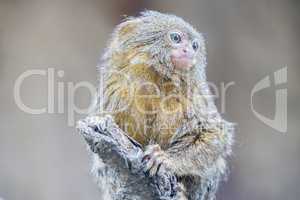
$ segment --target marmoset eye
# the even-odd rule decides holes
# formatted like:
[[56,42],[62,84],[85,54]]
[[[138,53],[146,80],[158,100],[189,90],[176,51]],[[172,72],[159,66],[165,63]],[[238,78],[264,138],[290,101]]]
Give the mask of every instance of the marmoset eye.
[[199,45],[197,41],[193,41],[192,46],[192,48],[195,50],[193,51],[197,51],[199,47]]
[[176,43],[180,43],[182,39],[181,38],[180,34],[177,32],[174,32],[170,33],[170,38],[172,42]]

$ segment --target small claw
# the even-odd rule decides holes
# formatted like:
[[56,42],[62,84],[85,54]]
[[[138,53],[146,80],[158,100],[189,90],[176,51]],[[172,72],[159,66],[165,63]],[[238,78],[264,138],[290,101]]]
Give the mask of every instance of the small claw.
[[147,175],[152,176],[156,175],[158,171],[163,164],[166,158],[166,156],[164,152],[161,149],[159,145],[154,145],[147,147],[147,150],[145,151],[145,155],[142,160],[144,167],[144,171]]
[[151,159],[149,160],[144,164],[146,164],[145,167],[145,171],[150,171],[155,161],[153,158],[149,158]]
[[145,155],[144,157],[143,155],[142,162],[142,163],[146,163],[150,158],[150,156],[149,155]]
[[151,177],[152,176],[153,176],[157,174],[161,166],[164,162],[165,159],[164,158],[162,154],[161,156],[155,159],[151,168],[149,172]]
[[159,145],[150,145],[152,146],[148,146],[145,151],[144,156],[142,159],[142,162],[146,162],[149,161],[152,156],[153,153],[154,155],[155,151],[161,151],[161,149]]

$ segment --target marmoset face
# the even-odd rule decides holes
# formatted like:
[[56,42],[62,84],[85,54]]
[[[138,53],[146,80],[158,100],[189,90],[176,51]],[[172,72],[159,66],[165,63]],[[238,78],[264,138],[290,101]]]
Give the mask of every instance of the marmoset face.
[[[119,25],[115,34],[119,37],[114,41],[114,52],[119,55],[123,53],[125,57],[131,59],[130,63],[144,63],[149,66],[150,66],[162,76],[169,77],[173,76],[173,74],[187,74],[184,72],[198,72],[206,67],[206,55],[205,40],[203,35],[182,19],[173,15],[162,14],[154,11],[146,11],[148,12],[143,12],[141,16],[129,18]],[[127,60],[120,60],[121,65],[126,67]]]
[[179,30],[172,30],[168,32],[168,37],[171,49],[170,50],[170,55],[171,61],[175,69],[180,70],[188,70],[192,68],[196,63],[197,55],[199,48],[199,42],[196,38],[191,38],[188,34]]

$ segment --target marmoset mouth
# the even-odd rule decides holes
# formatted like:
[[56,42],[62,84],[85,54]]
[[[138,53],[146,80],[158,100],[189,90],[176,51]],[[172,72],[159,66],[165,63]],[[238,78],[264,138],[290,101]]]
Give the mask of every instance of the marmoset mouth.
[[189,56],[183,55],[178,57],[173,57],[173,55],[171,59],[172,61],[172,62],[176,69],[187,70],[191,69],[195,64],[195,59],[192,59],[194,58]]

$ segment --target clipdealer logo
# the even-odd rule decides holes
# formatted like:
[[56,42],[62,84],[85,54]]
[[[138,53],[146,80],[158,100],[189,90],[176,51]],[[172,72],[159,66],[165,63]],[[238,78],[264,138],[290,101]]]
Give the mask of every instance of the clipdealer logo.
[[[91,83],[87,81],[79,81],[78,83],[58,81],[64,77],[64,70],[56,70],[52,68],[47,69],[35,69],[27,70],[17,77],[15,82],[13,94],[15,102],[19,109],[28,114],[46,114],[44,113],[52,114],[57,113],[61,114],[67,112],[67,120],[69,126],[74,126],[75,122],[75,114],[88,114],[91,109],[95,104],[96,94],[97,88]],[[256,93],[271,88],[271,83],[270,76],[266,76],[254,85],[250,94],[250,100],[251,110],[255,116],[262,122],[272,128],[282,133],[287,132],[287,88],[279,89],[275,90],[275,97],[276,101],[274,109],[275,110],[275,114],[274,118],[269,118],[264,115],[255,109],[253,99]],[[48,99],[47,106],[40,108],[34,108],[31,106],[24,103],[21,97],[21,92],[22,84],[28,79],[32,78],[32,76],[45,76],[47,83],[47,89]],[[219,87],[215,83],[207,82],[208,85],[212,92],[212,97],[216,99],[220,98],[220,113],[226,113],[226,98],[229,88],[235,85],[235,82],[224,83],[222,82]],[[82,108],[75,104],[75,95],[80,89],[83,89],[88,91],[90,95],[90,105],[86,108]],[[283,67],[273,73],[274,79],[274,85],[277,86],[287,83],[287,67]],[[125,74],[121,74],[129,85],[133,82]],[[99,87],[98,90],[100,97],[103,92],[103,88]],[[67,108],[65,108],[65,96],[67,96]],[[121,72],[112,72],[116,74]],[[56,101],[58,105],[54,105]]]

